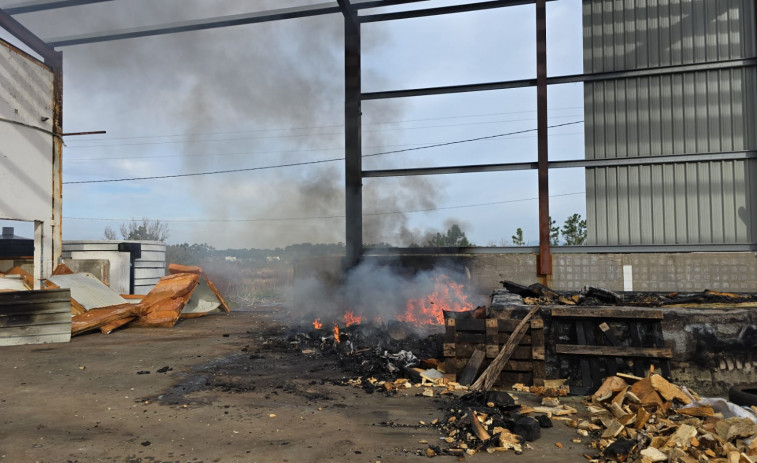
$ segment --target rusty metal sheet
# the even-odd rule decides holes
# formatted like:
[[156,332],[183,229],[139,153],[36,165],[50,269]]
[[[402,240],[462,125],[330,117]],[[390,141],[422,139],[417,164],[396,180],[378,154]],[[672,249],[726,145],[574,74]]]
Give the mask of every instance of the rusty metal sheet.
[[162,277],[157,284],[143,299],[139,306],[143,309],[138,319],[133,322],[131,326],[172,327],[177,322],[183,309],[190,299],[192,293],[199,283],[201,277],[200,273],[180,273]]
[[114,306],[95,308],[81,314],[73,316],[71,322],[71,335],[74,336],[96,329],[119,320],[135,316],[139,313],[140,308],[129,303],[125,303]]
[[204,274],[203,269],[199,266],[188,266],[177,264],[172,263],[168,265],[168,270],[169,274],[191,273],[196,274]]
[[129,317],[118,320],[107,324],[100,327],[101,334],[109,334],[115,330],[135,320],[138,317],[134,316],[133,317]]

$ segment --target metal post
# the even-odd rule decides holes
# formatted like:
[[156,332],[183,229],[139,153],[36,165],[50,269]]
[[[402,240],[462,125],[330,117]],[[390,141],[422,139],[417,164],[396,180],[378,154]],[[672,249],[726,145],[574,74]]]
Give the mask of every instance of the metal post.
[[52,214],[53,236],[52,262],[54,267],[60,262],[62,251],[62,150],[63,142],[62,138],[63,132],[63,57],[62,52],[55,52],[45,61],[52,67],[54,76],[53,95],[53,131],[57,136],[53,137],[53,193]]
[[539,206],[539,248],[538,271],[539,275],[552,275],[552,263],[550,247],[550,233],[548,155],[547,79],[546,11],[546,0],[536,0],[536,34],[537,64],[537,107],[538,149],[538,184]]
[[362,151],[361,136],[361,51],[360,24],[345,16],[345,174],[346,238],[346,264],[348,268],[357,265],[362,255]]

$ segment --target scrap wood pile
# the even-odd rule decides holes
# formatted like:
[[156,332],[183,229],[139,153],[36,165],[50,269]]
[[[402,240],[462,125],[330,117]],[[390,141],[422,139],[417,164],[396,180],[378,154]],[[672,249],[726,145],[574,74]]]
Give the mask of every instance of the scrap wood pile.
[[[43,289],[71,289],[72,336],[99,329],[102,333],[107,334],[118,328],[128,325],[147,327],[172,327],[181,319],[203,316],[215,311],[230,312],[230,308],[200,267],[169,264],[169,275],[164,276],[148,294],[143,296],[120,295],[92,274],[86,273],[75,273],[62,263],[55,270],[49,279],[45,280]],[[32,290],[34,278],[20,268],[16,267],[2,275],[5,284],[1,288],[10,287],[12,291]]]
[[[658,374],[651,374],[644,378],[628,375],[610,376],[590,399],[589,409],[591,420],[588,425],[599,426],[598,437],[593,443],[594,448],[602,451],[605,457],[613,461],[635,461],[647,463],[667,461],[685,463],[708,462],[757,463],[757,415],[721,399],[702,399],[695,393],[671,383]],[[580,429],[588,429],[587,423],[570,423]]]
[[503,287],[510,292],[521,296],[526,304],[533,305],[576,305],[581,306],[618,305],[648,307],[686,307],[694,305],[702,307],[757,307],[757,294],[731,293],[707,290],[697,293],[682,293],[676,292],[666,293],[616,292],[602,288],[590,286],[585,286],[581,291],[558,291],[538,283],[526,286],[509,281],[502,281]]

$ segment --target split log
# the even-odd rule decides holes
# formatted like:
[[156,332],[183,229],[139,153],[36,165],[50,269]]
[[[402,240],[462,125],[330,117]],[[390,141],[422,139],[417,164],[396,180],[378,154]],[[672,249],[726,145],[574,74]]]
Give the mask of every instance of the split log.
[[493,385],[519,343],[522,337],[530,326],[529,321],[536,312],[541,308],[537,305],[523,318],[513,332],[500,352],[483,373],[474,383],[470,388],[472,390],[481,390],[486,391],[490,390]]

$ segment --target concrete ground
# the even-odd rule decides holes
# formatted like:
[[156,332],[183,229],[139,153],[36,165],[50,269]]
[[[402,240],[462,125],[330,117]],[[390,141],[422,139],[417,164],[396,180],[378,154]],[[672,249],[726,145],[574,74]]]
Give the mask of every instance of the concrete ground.
[[[278,343],[286,315],[276,310],[252,310],[183,321],[172,329],[129,328],[106,335],[95,333],[77,337],[67,344],[0,347],[0,462],[397,462],[429,459],[415,454],[430,444],[441,445],[439,430],[418,423],[443,417],[444,399],[423,397],[412,389],[392,397],[366,393],[361,389],[335,384],[348,377],[329,360],[309,357]],[[478,454],[466,460],[486,462],[510,459],[524,462],[547,461],[585,461],[583,453],[595,454],[585,437],[582,444],[572,443],[576,431],[556,421],[554,428],[543,430],[542,437],[519,457],[512,453]],[[521,403],[535,404],[535,398],[519,392]],[[438,456],[443,461],[457,461],[455,456]],[[567,402],[577,407],[580,401],[571,397]]]

